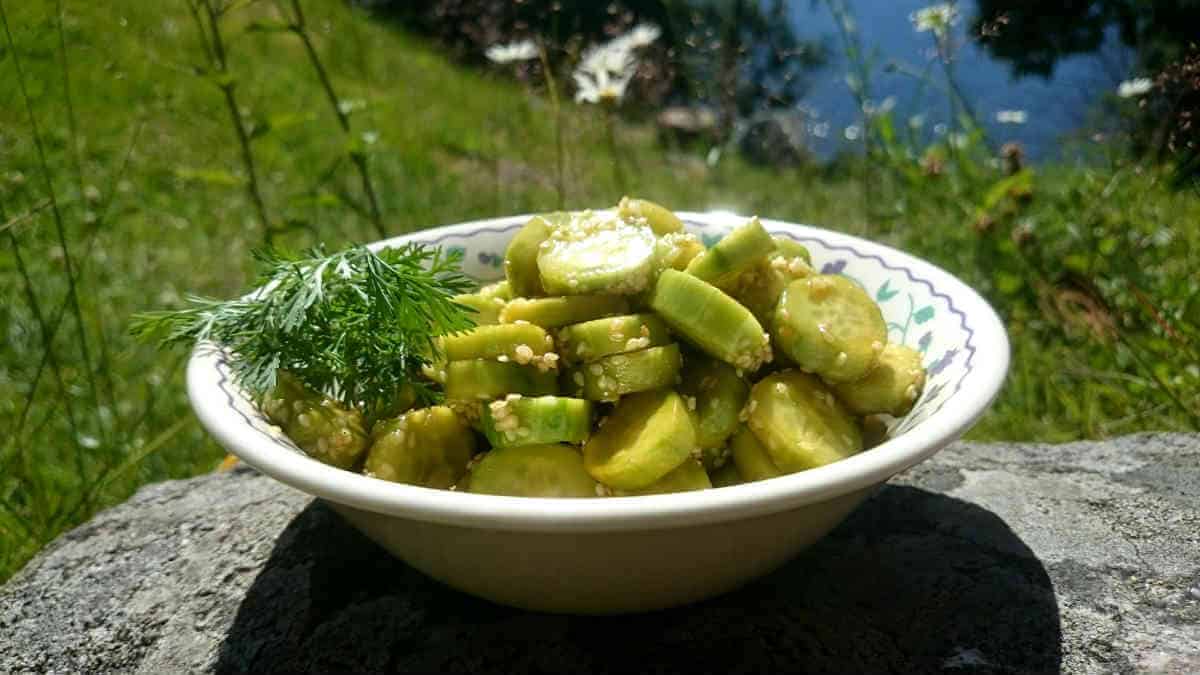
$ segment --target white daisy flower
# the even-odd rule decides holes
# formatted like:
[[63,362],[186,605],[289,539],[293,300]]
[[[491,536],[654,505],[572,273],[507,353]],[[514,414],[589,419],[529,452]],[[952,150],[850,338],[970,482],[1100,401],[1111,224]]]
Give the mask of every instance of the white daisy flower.
[[637,67],[637,62],[632,53],[624,44],[614,41],[606,44],[590,47],[585,51],[579,64],[572,75],[578,89],[575,98],[577,102],[599,103],[604,102],[620,103]]
[[504,64],[535,59],[540,55],[537,46],[533,40],[523,40],[507,44],[497,44],[490,47],[485,51],[486,58],[496,63]]
[[1026,111],[1022,110],[1001,110],[996,112],[995,118],[998,123],[1005,124],[1025,124],[1028,119],[1028,115]]
[[648,46],[656,41],[661,35],[661,30],[657,25],[646,23],[642,23],[637,25],[627,33],[616,38],[610,43],[614,45],[618,44],[630,50]]
[[917,32],[933,32],[939,35],[946,33],[949,27],[957,23],[959,16],[957,7],[950,3],[941,3],[926,7],[910,14],[910,20]]
[[1150,91],[1153,87],[1153,81],[1148,78],[1134,78],[1120,83],[1117,91],[1117,95],[1122,98],[1130,98],[1142,96]]

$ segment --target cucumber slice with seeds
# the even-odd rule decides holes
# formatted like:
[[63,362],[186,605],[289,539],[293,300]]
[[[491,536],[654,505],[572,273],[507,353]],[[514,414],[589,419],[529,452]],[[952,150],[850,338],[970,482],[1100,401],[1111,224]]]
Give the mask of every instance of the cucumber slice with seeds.
[[467,472],[467,466],[475,451],[475,437],[462,419],[447,406],[434,406],[413,411],[377,424],[372,434],[372,444],[367,456],[363,474],[385,480],[434,488],[450,488]]
[[742,426],[731,440],[732,460],[731,465],[735,466],[739,475],[746,481],[752,481],[763,480],[784,475],[784,472],[777,467],[766,449],[746,426]]
[[669,268],[684,271],[693,260],[706,251],[704,244],[695,234],[682,232],[665,235],[659,238],[656,247],[656,266],[660,270]]
[[859,415],[868,415],[876,413],[885,413],[898,417],[905,415],[910,411],[923,390],[926,374],[920,353],[906,346],[888,343],[883,349],[874,368],[860,380],[835,385],[834,391],[850,410]]
[[542,243],[551,236],[557,225],[567,221],[571,215],[559,212],[534,216],[513,236],[506,250],[504,264],[505,275],[511,292],[515,297],[537,297],[547,295],[542,285],[537,262],[539,249]]
[[781,471],[788,473],[814,468],[846,458],[862,450],[863,444],[860,430],[856,422],[825,385],[814,376],[792,370],[770,375],[754,385],[751,395],[747,425]]
[[692,260],[685,271],[702,280],[719,286],[739,273],[753,265],[775,250],[775,242],[763,227],[756,216],[744,223],[724,237],[705,253]]
[[547,298],[517,298],[508,302],[500,313],[500,323],[513,323],[524,321],[549,329],[613,315],[629,313],[629,302],[625,297],[614,295],[579,295]]
[[682,363],[681,355],[677,343],[661,347],[655,347],[625,354],[612,355],[565,371],[563,378],[564,389],[580,397],[596,401],[615,401],[627,394],[672,386],[676,383]]
[[614,491],[614,495],[631,496],[676,493],[707,489],[711,489],[713,485],[707,473],[700,462],[690,458],[684,460],[680,465],[655,482],[644,488],[633,490]]
[[[688,360],[688,366],[683,372],[679,389],[694,416],[697,446],[706,450],[721,448],[740,425],[739,415],[749,395],[750,387],[729,364],[704,357]],[[712,453],[705,453],[706,466],[714,467],[720,456]]]
[[806,246],[788,237],[775,234],[772,238],[775,244],[777,253],[786,258],[793,258],[797,257],[801,258],[810,265],[812,264],[811,254]]
[[664,270],[660,276],[651,299],[651,307],[679,334],[710,355],[750,373],[772,358],[769,338],[753,315],[744,307],[717,288],[691,275],[673,270]]
[[287,436],[310,457],[337,468],[350,469],[356,465],[368,447],[368,440],[362,415],[357,409],[347,409],[338,402],[311,389],[289,372],[281,370],[277,374],[275,387],[262,398],[261,408],[268,418],[282,428]]
[[650,227],[655,234],[660,236],[683,231],[684,226],[681,220],[670,210],[658,204],[648,200],[633,198],[625,196],[618,203],[617,212],[620,217],[626,220],[634,222],[643,222]]
[[689,459],[694,446],[694,430],[682,398],[674,391],[661,389],[631,395],[621,399],[610,415],[584,445],[584,465],[590,475],[604,485],[623,490],[634,490],[647,487]]
[[494,359],[522,364],[532,364],[543,370],[556,368],[558,356],[554,351],[554,340],[542,327],[527,323],[482,326],[456,335],[449,335],[439,338],[444,358],[449,361],[480,359]]
[[583,399],[554,396],[526,397],[513,394],[484,405],[482,411],[482,431],[493,447],[554,443],[581,443],[590,435],[593,403]]
[[671,337],[665,323],[654,314],[634,314],[599,319],[563,327],[558,333],[561,358],[568,363],[588,362],[614,354],[626,353],[670,343]]
[[460,361],[451,361],[446,365],[444,387],[446,398],[462,400],[491,400],[513,393],[531,396],[552,395],[558,392],[557,372],[540,370],[535,366],[481,359]]
[[790,283],[780,298],[774,317],[773,334],[778,346],[803,370],[816,373],[830,382],[849,382],[862,378],[870,371],[887,342],[887,330],[880,309],[861,287],[845,277],[832,275],[817,275]]
[[598,496],[596,481],[585,471],[580,451],[567,445],[540,444],[497,449],[484,454],[471,469],[464,483],[466,490],[471,493],[525,497],[585,498]]
[[543,288],[551,295],[574,295],[596,293],[627,295],[637,293],[650,286],[656,249],[656,238],[650,228],[629,223],[610,215],[585,212],[573,216],[567,224],[557,227],[539,247],[537,263]]
[[500,323],[499,318],[501,311],[504,307],[506,301],[498,297],[488,297],[481,294],[462,294],[453,296],[452,301],[475,310],[471,317],[477,326],[490,325]]
[[817,274],[802,256],[789,256],[776,252],[738,275],[723,289],[747,308],[765,326],[770,326],[779,298],[790,282]]

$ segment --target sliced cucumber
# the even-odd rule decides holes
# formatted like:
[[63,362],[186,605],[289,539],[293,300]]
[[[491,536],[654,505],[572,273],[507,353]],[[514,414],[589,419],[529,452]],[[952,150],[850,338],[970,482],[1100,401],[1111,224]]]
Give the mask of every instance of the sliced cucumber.
[[835,385],[834,391],[850,410],[860,415],[884,413],[899,417],[909,412],[922,392],[926,377],[920,353],[906,346],[889,343],[883,349],[876,364],[866,376],[859,380]]
[[590,433],[592,416],[592,402],[583,399],[553,396],[527,397],[513,394],[482,406],[482,431],[493,447],[554,443],[582,443]]
[[846,458],[863,449],[861,433],[855,421],[827,387],[814,376],[792,370],[770,375],[754,385],[751,394],[747,426],[766,449],[774,463],[782,472],[789,473],[814,468]]
[[495,359],[501,361],[509,361],[524,365],[534,365],[542,370],[557,368],[558,355],[554,351],[554,340],[542,327],[527,323],[482,326],[456,335],[450,335],[439,338],[444,356],[449,361],[480,359]]
[[777,235],[771,237],[775,243],[776,251],[785,258],[793,258],[797,257],[801,258],[811,266],[811,254],[806,246],[788,237]]
[[576,396],[595,401],[615,401],[627,394],[672,386],[676,383],[682,363],[678,345],[671,344],[663,347],[655,347],[625,354],[613,355],[566,370],[563,376],[563,388]]
[[475,310],[475,312],[471,317],[477,326],[490,325],[499,323],[500,312],[505,307],[505,300],[498,297],[489,297],[478,294],[464,294],[453,296],[452,301]]
[[817,274],[803,257],[786,255],[776,252],[738,275],[723,289],[749,309],[764,326],[770,326],[779,298],[790,282]]
[[516,297],[538,297],[547,295],[542,285],[537,263],[540,245],[549,238],[557,225],[569,220],[570,214],[559,212],[535,216],[513,236],[506,250],[504,264],[505,274],[511,293]]
[[[697,445],[704,450],[721,448],[740,425],[739,415],[749,395],[749,386],[729,364],[704,357],[688,359],[688,366],[683,372],[679,389],[694,417]],[[706,452],[706,466],[711,466],[721,456]]]
[[717,469],[709,471],[710,482],[714,488],[726,487],[741,484],[745,482],[734,462],[728,462]]
[[476,293],[486,298],[500,299],[504,301],[511,300],[514,296],[510,285],[507,280],[502,280],[482,286]]
[[279,425],[290,439],[309,456],[323,463],[343,469],[351,469],[356,465],[368,447],[368,439],[361,413],[356,409],[347,409],[338,402],[307,387],[298,378],[286,371],[278,371],[276,386],[264,396],[261,405],[262,410],[273,423]]
[[445,394],[448,399],[467,400],[491,400],[513,393],[530,396],[552,395],[557,393],[557,374],[553,371],[544,371],[532,366],[481,359],[461,361],[451,361],[446,365],[444,387]]
[[564,327],[558,333],[561,358],[568,363],[578,363],[591,361],[610,355],[636,351],[670,343],[671,337],[665,323],[655,315],[645,313],[598,319]]
[[413,411],[377,424],[372,434],[372,444],[367,456],[363,474],[385,480],[434,488],[450,488],[467,472],[467,466],[475,451],[475,437],[462,419],[446,406],[434,406]]
[[763,480],[785,475],[775,464],[770,455],[754,434],[747,427],[742,426],[731,440],[732,458],[732,465],[736,467],[739,475],[746,481],[752,481]]
[[694,233],[679,232],[665,235],[659,238],[656,247],[656,263],[658,270],[667,269],[685,270],[689,264],[706,250],[703,243]]
[[775,242],[763,227],[756,216],[729,233],[706,252],[692,260],[685,271],[704,281],[720,286],[741,271],[749,268],[775,250]]
[[614,216],[586,211],[572,217],[568,224],[555,228],[548,239],[541,244],[537,258],[542,285],[547,293],[557,295],[576,295],[598,293],[625,295],[638,293],[650,285],[655,259],[656,238],[649,227],[630,224]]
[[845,277],[833,275],[817,275],[789,283],[780,299],[774,315],[773,334],[777,344],[802,370],[816,373],[830,382],[849,382],[862,378],[870,371],[887,342],[887,330],[880,309],[861,287]]
[[690,458],[684,460],[681,464],[658,480],[646,487],[641,489],[621,491],[615,494],[631,496],[676,493],[707,489],[711,489],[713,485],[707,473],[700,462]]
[[500,323],[513,323],[524,321],[546,328],[555,328],[600,318],[629,312],[629,302],[625,297],[614,295],[580,295],[574,296],[543,298],[518,298],[508,302],[500,313]]
[[471,469],[465,482],[466,490],[471,493],[525,497],[585,498],[598,496],[596,481],[585,471],[582,457],[578,449],[564,445],[543,444],[495,449],[483,455]]
[[621,399],[610,415],[584,445],[584,465],[590,475],[604,485],[623,490],[635,490],[649,486],[688,459],[694,447],[694,430],[682,398],[674,391],[661,389],[631,395]]
[[681,220],[670,210],[656,203],[646,200],[625,196],[620,201],[617,208],[618,215],[627,221],[643,223],[649,226],[655,234],[660,236],[683,231],[684,226]]
[[660,276],[651,299],[651,307],[678,333],[710,355],[745,371],[752,372],[772,358],[769,338],[753,315],[744,307],[715,287],[691,275],[673,270],[664,270]]

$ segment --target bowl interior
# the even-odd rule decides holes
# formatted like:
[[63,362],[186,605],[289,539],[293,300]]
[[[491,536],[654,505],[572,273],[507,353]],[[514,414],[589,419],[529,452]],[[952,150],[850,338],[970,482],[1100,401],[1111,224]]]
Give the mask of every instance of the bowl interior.
[[[925,389],[912,411],[892,427],[892,439],[876,448],[831,465],[775,479],[699,493],[593,500],[540,500],[463,494],[389,483],[328,467],[308,458],[262,416],[248,396],[230,380],[224,354],[210,348],[198,348],[189,366],[189,395],[202,422],[227,448],[264,472],[308,492],[360,508],[442,522],[482,524],[506,528],[625,528],[643,525],[725,520],[828,498],[877,483],[918,462],[961,435],[983,413],[1000,388],[1009,363],[1008,343],[1003,327],[993,310],[975,292],[938,267],[885,246],[832,231],[763,219],[767,231],[797,240],[811,251],[814,265],[821,273],[842,275],[858,283],[881,306],[891,340],[920,351],[929,375]],[[465,273],[483,282],[503,278],[503,257],[508,241],[529,217],[517,216],[433,229],[374,244],[378,247],[412,241],[461,251]],[[744,219],[738,215],[719,213],[679,213],[688,228],[710,246]]]

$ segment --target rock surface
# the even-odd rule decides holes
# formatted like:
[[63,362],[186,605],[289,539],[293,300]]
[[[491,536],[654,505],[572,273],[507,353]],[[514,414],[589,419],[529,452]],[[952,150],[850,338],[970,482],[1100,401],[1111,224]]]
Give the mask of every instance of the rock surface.
[[589,618],[531,614],[497,606],[445,589],[383,553],[324,506],[249,469],[156,485],[57,540],[0,590],[0,672],[308,672],[397,670],[411,672],[932,672],[1200,672],[1200,436],[1160,434],[1057,446],[959,443],[893,481],[826,539],[779,571],[732,594],[687,608],[633,617]]

